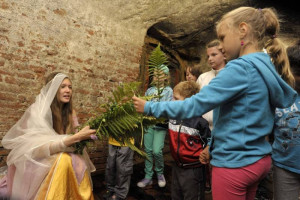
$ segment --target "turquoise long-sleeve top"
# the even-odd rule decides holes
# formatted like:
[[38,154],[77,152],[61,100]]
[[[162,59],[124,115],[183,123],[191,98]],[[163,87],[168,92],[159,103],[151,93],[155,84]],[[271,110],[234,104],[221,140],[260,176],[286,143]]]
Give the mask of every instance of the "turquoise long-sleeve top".
[[201,116],[205,113],[213,109],[213,122],[214,128],[212,132],[212,137],[210,145],[210,153],[212,157],[211,164],[218,167],[236,168],[246,166],[257,161],[266,155],[270,154],[272,149],[265,137],[272,132],[274,123],[275,107],[282,108],[289,107],[295,100],[297,94],[278,74],[268,54],[258,52],[245,55],[229,62],[221,72],[207,86],[203,87],[199,93],[183,101],[161,102],[146,102],[144,112],[149,115],[153,115],[156,117],[166,117],[174,119],[183,119]]

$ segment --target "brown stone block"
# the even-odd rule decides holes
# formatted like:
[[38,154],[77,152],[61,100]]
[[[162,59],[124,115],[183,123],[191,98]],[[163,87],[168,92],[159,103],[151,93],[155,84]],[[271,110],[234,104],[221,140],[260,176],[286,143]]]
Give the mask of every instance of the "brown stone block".
[[9,9],[9,4],[5,2],[2,2],[1,4],[1,8],[7,10],[5,9]]
[[25,46],[23,42],[22,41],[20,41],[18,42],[17,43],[19,47],[24,47]]
[[12,76],[9,76],[5,77],[5,82],[11,84],[17,84],[17,80],[13,77]]
[[65,9],[57,9],[53,10],[54,13],[60,15],[61,16],[65,16],[67,13]]
[[17,76],[20,78],[30,79],[34,79],[35,77],[35,75],[31,73],[25,73],[27,72],[23,73],[17,73]]

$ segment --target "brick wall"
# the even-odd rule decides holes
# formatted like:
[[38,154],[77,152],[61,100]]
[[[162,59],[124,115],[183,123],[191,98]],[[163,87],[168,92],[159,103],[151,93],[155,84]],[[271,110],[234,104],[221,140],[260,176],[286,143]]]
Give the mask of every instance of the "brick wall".
[[[0,132],[0,140],[22,115],[27,107],[34,102],[36,96],[43,85],[45,76],[54,71],[59,71],[69,74],[73,83],[74,93],[73,100],[81,123],[85,122],[92,114],[93,110],[100,102],[104,102],[110,94],[111,90],[121,82],[135,81],[139,72],[139,61],[142,50],[143,41],[146,31],[142,29],[135,31],[126,25],[99,14],[94,0],[76,1],[59,1],[29,0],[25,1],[13,0],[0,0],[0,7]],[[1,165],[5,164],[6,149],[0,148]],[[99,145],[105,146],[106,142]]]

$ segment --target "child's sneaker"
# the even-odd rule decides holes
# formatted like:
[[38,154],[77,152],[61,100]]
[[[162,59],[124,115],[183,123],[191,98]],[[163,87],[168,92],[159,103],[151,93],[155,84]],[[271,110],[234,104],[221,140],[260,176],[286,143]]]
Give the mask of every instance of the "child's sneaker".
[[106,199],[104,200],[111,198],[109,197],[113,196],[114,192],[110,191],[107,190],[102,197],[104,198],[102,199]]
[[108,200],[125,200],[121,198],[115,195],[111,196]]
[[152,185],[152,179],[149,179],[146,178],[142,179],[139,183],[138,181],[137,186],[143,188],[149,185]]
[[165,178],[163,174],[157,176],[158,182],[159,187],[165,187],[166,183],[166,182]]
[[211,193],[211,187],[209,186],[205,186],[205,193]]

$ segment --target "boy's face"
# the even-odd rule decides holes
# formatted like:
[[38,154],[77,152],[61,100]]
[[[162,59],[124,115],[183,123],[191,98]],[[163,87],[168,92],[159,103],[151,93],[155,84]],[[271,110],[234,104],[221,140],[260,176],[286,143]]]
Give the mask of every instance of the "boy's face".
[[182,96],[176,91],[174,91],[173,94],[173,99],[174,101],[178,100],[182,100],[186,99]]
[[214,70],[218,70],[224,67],[225,65],[225,59],[223,53],[219,50],[217,46],[213,46],[215,47],[211,47],[207,48],[207,59],[209,64]]

